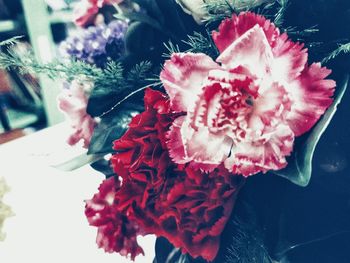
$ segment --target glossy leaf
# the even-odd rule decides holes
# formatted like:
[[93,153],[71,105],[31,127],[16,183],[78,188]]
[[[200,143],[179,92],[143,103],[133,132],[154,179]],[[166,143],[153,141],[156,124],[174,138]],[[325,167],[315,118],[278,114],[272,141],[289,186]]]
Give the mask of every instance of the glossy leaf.
[[304,187],[308,185],[310,181],[312,172],[312,161],[315,149],[322,135],[330,123],[337,110],[337,107],[341,101],[348,85],[349,77],[348,75],[344,81],[343,85],[337,89],[337,94],[332,105],[329,108],[321,119],[311,131],[307,134],[301,137],[296,139],[295,149],[292,155],[288,161],[288,165],[286,168],[279,171],[272,172],[283,177],[300,186]]
[[113,152],[112,145],[113,147],[113,141],[118,139],[125,133],[132,118],[134,116],[141,111],[143,107],[139,105],[134,104],[126,103],[122,109],[116,110],[107,115],[103,118],[99,124],[95,129],[93,134],[88,153],[90,154],[109,153]]

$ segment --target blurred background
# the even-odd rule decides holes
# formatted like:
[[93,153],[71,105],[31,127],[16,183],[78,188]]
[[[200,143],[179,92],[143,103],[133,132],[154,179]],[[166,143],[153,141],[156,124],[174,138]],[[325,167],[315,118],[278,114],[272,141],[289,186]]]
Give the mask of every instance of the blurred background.
[[[36,58],[42,62],[49,62],[52,58],[57,57],[59,43],[65,39],[69,31],[76,28],[73,22],[73,8],[77,1],[71,0],[0,0],[0,41],[16,36],[23,36],[21,44],[16,47],[19,53],[32,49]],[[61,83],[54,83],[41,74],[40,76],[31,74],[21,75],[16,71],[12,70],[0,70],[0,144],[9,141],[45,127],[62,121],[63,117],[57,108],[56,97],[60,89]]]

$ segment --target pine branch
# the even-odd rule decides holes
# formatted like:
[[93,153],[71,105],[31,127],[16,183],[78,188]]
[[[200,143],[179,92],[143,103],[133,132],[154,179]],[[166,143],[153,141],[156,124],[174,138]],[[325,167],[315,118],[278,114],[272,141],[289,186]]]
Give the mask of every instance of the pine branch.
[[338,48],[336,49],[327,56],[322,60],[322,64],[325,64],[329,62],[329,61],[334,59],[341,54],[346,54],[350,53],[350,41],[349,43],[338,45]]
[[231,244],[227,249],[226,258],[225,263],[253,263],[257,262],[262,263],[272,263],[272,259],[271,259],[267,250],[265,246],[261,231],[254,222],[246,222],[238,217],[236,216],[232,223],[233,229]]
[[16,36],[14,37],[13,37],[4,41],[0,42],[0,47],[4,46],[8,46],[16,44],[19,42],[18,40],[24,37],[22,36]]
[[[92,81],[102,74],[102,71],[94,66],[82,62],[76,61],[63,62],[56,60],[49,63],[41,63],[36,60],[32,52],[29,51],[27,54],[19,56],[15,50],[12,46],[8,46],[5,52],[0,52],[0,68],[6,69],[13,68],[18,70],[22,74],[30,73],[39,74],[45,74],[51,79],[55,80],[60,79],[65,79],[69,81],[73,79],[78,76],[84,75],[85,76]],[[7,43],[15,43],[11,41]]]
[[207,10],[208,16],[206,19],[207,24],[215,23],[215,22],[224,20],[226,18],[230,17],[234,11],[233,6],[226,0],[216,0],[218,1],[213,0],[209,0],[205,2],[204,8]]
[[125,81],[123,75],[123,70],[124,72],[123,66],[119,63],[112,61],[111,61],[107,63],[106,68],[102,69],[96,76],[93,80],[94,84],[95,82],[95,87],[101,87],[106,90],[110,90],[111,91],[116,92],[116,90],[123,89],[125,85]]
[[134,85],[140,85],[140,83],[144,83],[144,82],[149,80],[149,75],[151,72],[153,64],[149,61],[143,61],[138,64],[135,65],[129,72],[127,76],[127,80],[129,84]]
[[222,21],[223,19],[231,17],[233,13],[237,14],[244,11],[254,11],[262,5],[263,9],[270,8],[272,7],[276,0],[206,0],[204,7],[208,10],[207,24],[216,23],[214,22]]
[[290,3],[289,0],[276,0],[279,6],[279,8],[276,14],[275,15],[274,23],[277,27],[281,28],[284,22],[284,18],[286,11],[288,8]]
[[218,51],[216,45],[214,44],[209,32],[207,32],[207,37],[202,34],[198,32],[194,32],[194,36],[188,36],[188,40],[186,40],[182,41],[190,47],[187,51],[187,52],[200,53],[204,53],[208,55],[213,57],[217,57],[218,55]]
[[306,28],[302,30],[298,30],[297,27],[289,27],[285,28],[285,30],[289,36],[307,37],[313,34],[318,32],[320,30],[317,27],[317,25],[315,25],[308,28]]
[[169,43],[164,43],[164,45],[168,52],[167,53],[163,53],[162,56],[163,57],[167,59],[171,58],[172,54],[175,53],[180,53],[180,49],[178,45],[173,43],[170,39],[168,42]]

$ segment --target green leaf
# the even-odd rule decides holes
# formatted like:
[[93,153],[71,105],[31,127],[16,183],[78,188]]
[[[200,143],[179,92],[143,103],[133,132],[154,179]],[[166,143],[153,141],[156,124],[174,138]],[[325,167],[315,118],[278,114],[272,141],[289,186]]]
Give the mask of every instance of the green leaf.
[[116,90],[112,90],[108,89],[103,86],[98,86],[93,88],[93,90],[88,102],[87,109],[87,113],[93,117],[97,117],[101,115],[105,112],[112,108],[115,103],[121,99],[121,98],[122,97],[118,96],[118,91]]
[[152,27],[156,28],[157,30],[161,31],[163,30],[162,26],[158,23],[158,21],[152,18],[146,14],[142,13],[130,12],[126,12],[122,14],[118,14],[114,15],[117,19],[119,19],[123,20],[128,19],[132,21],[136,21],[147,24]]
[[127,129],[132,117],[139,113],[144,107],[135,104],[125,103],[124,108],[119,110],[114,111],[104,117],[99,124],[95,129],[89,147],[88,154],[113,153],[113,141],[117,140],[124,134]]
[[129,27],[125,36],[126,49],[130,53],[136,54],[142,57],[144,54],[148,54],[154,50],[159,37],[159,31],[154,29],[155,28],[146,23],[135,21],[129,25]]
[[107,179],[108,178],[113,177],[115,174],[110,161],[103,158],[95,162],[90,165],[93,169],[105,175]]
[[321,119],[313,129],[307,134],[297,139],[295,145],[295,149],[288,161],[288,165],[285,169],[278,171],[272,172],[275,174],[283,177],[300,186],[304,187],[308,185],[310,181],[312,172],[312,160],[313,156],[316,146],[325,130],[329,125],[332,119],[336,112],[338,106],[341,101],[344,94],[348,85],[349,77],[348,75],[344,81],[343,85],[337,89],[337,94],[335,98],[333,103]]
[[113,62],[109,62],[106,67],[95,79],[94,83],[94,87],[89,98],[87,109],[88,114],[94,117],[98,117],[99,116],[110,109],[115,103],[119,101],[122,93],[126,85],[124,80],[123,73],[123,68],[121,64]]

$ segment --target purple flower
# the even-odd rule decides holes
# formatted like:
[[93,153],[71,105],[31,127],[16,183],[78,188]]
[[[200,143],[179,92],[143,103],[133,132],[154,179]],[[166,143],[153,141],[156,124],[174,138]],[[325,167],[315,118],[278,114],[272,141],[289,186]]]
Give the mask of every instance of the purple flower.
[[92,26],[82,31],[81,34],[68,37],[60,46],[60,51],[63,56],[82,61],[102,67],[104,66],[109,59],[115,60],[121,57],[125,52],[124,36],[128,27],[127,23],[120,21],[113,21],[107,25]]

